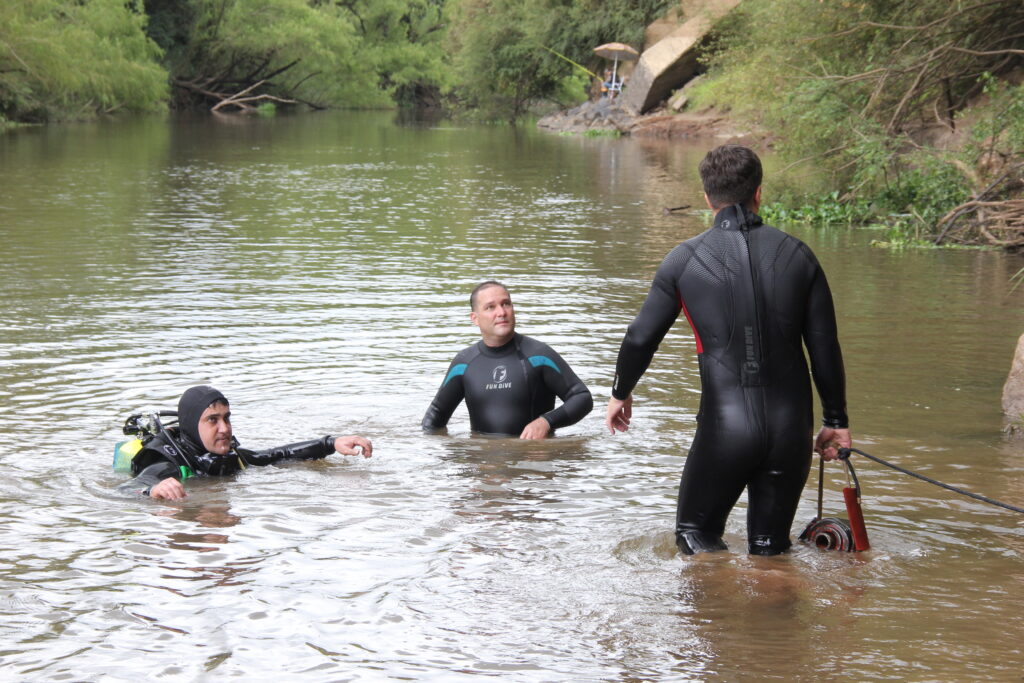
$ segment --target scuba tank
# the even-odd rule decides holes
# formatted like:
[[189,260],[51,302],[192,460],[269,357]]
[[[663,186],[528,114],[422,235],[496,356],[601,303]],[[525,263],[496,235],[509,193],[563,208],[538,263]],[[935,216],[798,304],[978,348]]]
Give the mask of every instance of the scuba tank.
[[[142,450],[145,443],[168,427],[177,422],[177,411],[161,410],[163,411],[141,412],[130,415],[126,420],[122,430],[125,435],[136,437],[115,443],[112,467],[116,472],[130,472],[133,458]],[[166,425],[161,418],[173,418]]]

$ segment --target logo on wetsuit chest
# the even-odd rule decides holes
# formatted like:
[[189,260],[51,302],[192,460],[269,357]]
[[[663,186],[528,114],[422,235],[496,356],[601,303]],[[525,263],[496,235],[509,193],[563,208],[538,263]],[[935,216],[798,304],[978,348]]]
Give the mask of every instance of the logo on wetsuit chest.
[[511,381],[506,381],[508,378],[508,371],[505,365],[498,365],[492,372],[493,383],[488,383],[484,386],[486,390],[501,389],[506,389],[511,388]]

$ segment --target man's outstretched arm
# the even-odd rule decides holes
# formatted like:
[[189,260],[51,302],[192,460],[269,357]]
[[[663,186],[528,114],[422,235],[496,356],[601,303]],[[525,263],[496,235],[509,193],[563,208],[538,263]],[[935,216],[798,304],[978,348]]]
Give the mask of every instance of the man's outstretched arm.
[[431,433],[439,432],[445,429],[452,414],[464,398],[464,390],[463,375],[467,367],[465,363],[453,362],[448,371],[442,384],[428,408],[421,423],[423,431]]

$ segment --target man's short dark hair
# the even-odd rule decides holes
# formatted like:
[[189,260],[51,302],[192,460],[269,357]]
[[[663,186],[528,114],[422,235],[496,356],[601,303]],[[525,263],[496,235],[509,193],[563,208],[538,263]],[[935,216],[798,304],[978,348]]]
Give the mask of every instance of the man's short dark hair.
[[470,302],[471,310],[475,310],[475,307],[478,293],[483,290],[495,286],[503,288],[508,293],[508,288],[501,282],[494,280],[487,280],[477,285],[472,291],[470,297]]
[[710,202],[716,209],[737,203],[747,204],[753,199],[757,189],[762,184],[763,172],[761,162],[757,155],[747,147],[739,145],[722,145],[709,151],[699,165],[699,169],[704,191]]

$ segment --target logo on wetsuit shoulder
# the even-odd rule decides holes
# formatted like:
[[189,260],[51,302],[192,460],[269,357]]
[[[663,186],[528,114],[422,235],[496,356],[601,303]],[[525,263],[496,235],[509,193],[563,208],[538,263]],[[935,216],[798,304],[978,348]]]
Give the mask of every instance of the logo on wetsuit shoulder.
[[502,365],[498,365],[492,372],[493,383],[489,383],[485,385],[485,389],[489,390],[498,389],[506,389],[511,388],[511,382],[507,381],[508,373],[506,366]]

